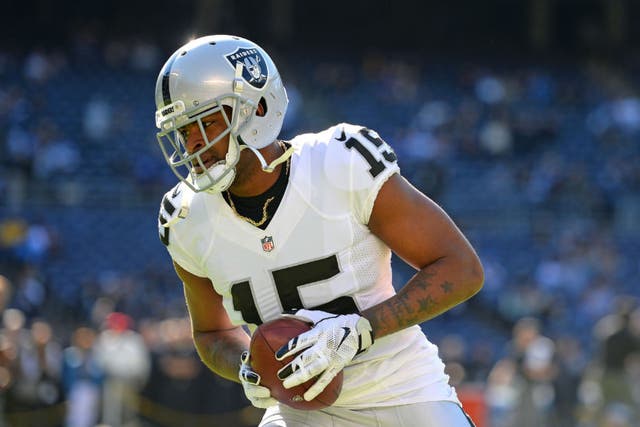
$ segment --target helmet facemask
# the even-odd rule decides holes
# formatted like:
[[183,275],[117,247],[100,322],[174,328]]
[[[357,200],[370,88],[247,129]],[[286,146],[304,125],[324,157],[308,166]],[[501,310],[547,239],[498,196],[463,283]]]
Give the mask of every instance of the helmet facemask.
[[[162,118],[159,109],[156,119],[161,130],[156,136],[165,159],[176,176],[183,181],[195,192],[204,191],[211,193],[226,191],[235,178],[235,167],[239,160],[241,151],[248,147],[238,141],[238,135],[246,124],[246,119],[256,112],[256,106],[251,101],[235,94],[231,94],[224,97],[215,99],[189,114],[183,113],[184,109],[180,100],[166,107],[161,111],[172,110],[175,115],[167,114]],[[194,153],[188,153],[186,146],[186,139],[183,133],[183,128],[193,123],[197,123],[197,128],[205,144]],[[205,118],[219,111],[226,124],[226,129],[217,135],[213,139],[209,140],[203,123]],[[220,143],[228,135],[229,143],[227,153],[224,160],[220,160],[207,167],[205,154],[216,144]],[[230,118],[224,106],[230,106],[232,112]]]

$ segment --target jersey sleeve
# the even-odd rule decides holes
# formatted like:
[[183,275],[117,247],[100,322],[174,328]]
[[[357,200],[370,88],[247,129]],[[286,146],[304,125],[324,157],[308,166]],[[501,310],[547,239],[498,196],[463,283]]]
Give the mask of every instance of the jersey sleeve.
[[384,183],[394,174],[400,172],[395,152],[376,132],[365,127],[343,123],[335,127],[328,154],[325,160],[325,171],[333,186],[347,192],[351,210],[360,223],[367,225],[378,193]]
[[206,274],[195,259],[188,253],[181,241],[178,229],[185,227],[187,224],[183,222],[189,214],[190,190],[179,184],[164,195],[160,207],[158,219],[158,227],[160,240],[166,247],[173,261],[189,272],[200,277],[206,277]]

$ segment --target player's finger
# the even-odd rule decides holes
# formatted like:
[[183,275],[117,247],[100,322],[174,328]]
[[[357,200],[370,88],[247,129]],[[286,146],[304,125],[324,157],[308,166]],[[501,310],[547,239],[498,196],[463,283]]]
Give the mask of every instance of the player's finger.
[[269,408],[269,407],[277,405],[277,400],[273,398],[266,398],[264,399],[260,398],[256,398],[256,399],[252,401],[253,406],[263,409]]
[[275,356],[276,360],[281,360],[292,355],[301,351],[313,345],[317,341],[318,337],[316,331],[311,330],[293,338],[286,344],[276,351]]
[[326,370],[310,388],[305,392],[303,396],[306,401],[310,401],[317,397],[327,386],[331,381],[335,377],[339,371],[332,368]]
[[260,375],[248,368],[242,368],[240,372],[241,377],[243,380],[252,384],[257,385],[260,383]]
[[251,390],[250,393],[253,397],[260,398],[270,398],[271,396],[270,390],[267,387],[254,385],[256,386],[251,386]]
[[291,376],[295,372],[303,368],[307,369],[313,362],[314,359],[318,357],[318,355],[316,352],[306,351],[299,355],[286,365],[277,372],[277,375],[280,380],[284,380]]
[[[285,377],[283,374],[283,386],[288,389],[301,384],[317,376],[327,369],[328,363],[327,359],[315,352],[308,351],[304,353],[311,353],[311,356],[316,356],[311,359],[299,364],[292,364],[293,373]],[[289,373],[288,371],[283,373]]]

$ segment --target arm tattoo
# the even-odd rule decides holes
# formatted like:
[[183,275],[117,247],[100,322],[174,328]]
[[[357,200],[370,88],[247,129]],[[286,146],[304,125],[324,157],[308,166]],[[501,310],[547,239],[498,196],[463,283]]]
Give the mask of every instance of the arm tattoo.
[[403,288],[398,291],[396,295],[371,308],[364,311],[363,313],[371,323],[378,336],[383,336],[428,320],[442,313],[460,302],[456,296],[460,289],[450,280],[438,280],[437,277],[440,273],[440,269],[436,262],[416,273]]
[[414,316],[415,311],[412,306],[410,299],[410,295],[405,293],[401,293],[393,300],[389,301],[388,307],[391,312],[393,320],[399,324],[400,326],[404,328],[410,325]]
[[429,281],[437,274],[434,272],[426,271],[422,271],[418,273],[417,273],[412,280],[413,280],[417,281],[415,282],[416,286],[417,286],[423,290],[426,290],[433,284]]
[[419,306],[421,311],[425,312],[430,311],[432,307],[436,305],[438,303],[429,295],[425,298],[423,298],[418,300]]
[[453,286],[452,282],[446,281],[440,285],[444,293],[448,293],[452,292]]

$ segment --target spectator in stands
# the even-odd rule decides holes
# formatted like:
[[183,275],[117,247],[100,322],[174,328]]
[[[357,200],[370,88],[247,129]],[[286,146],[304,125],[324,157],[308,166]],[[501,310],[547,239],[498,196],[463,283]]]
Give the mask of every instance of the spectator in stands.
[[83,129],[84,133],[89,139],[97,141],[103,141],[107,139],[112,128],[113,109],[110,102],[102,97],[94,96],[85,105],[83,117]]
[[606,412],[610,406],[614,405],[627,407],[635,420],[640,419],[640,399],[637,395],[636,385],[633,381],[638,378],[634,373],[638,366],[638,358],[640,358],[640,330],[637,323],[639,310],[636,299],[630,296],[620,296],[613,313],[602,318],[596,325],[594,330],[598,345],[599,364],[601,373],[600,382],[602,397],[602,409]]
[[94,350],[99,365],[105,374],[103,394],[102,417],[102,422],[113,426],[126,424],[132,422],[136,419],[137,407],[137,395],[148,379],[150,368],[150,354],[141,335],[134,328],[133,319],[125,313],[113,312],[106,317],[103,330],[99,333]]
[[577,421],[579,401],[578,398],[578,391],[583,373],[589,361],[587,349],[581,343],[579,339],[573,336],[564,336],[555,340],[556,346],[556,354],[557,374],[554,379],[553,383],[554,391],[554,404],[552,420],[553,427],[575,427]]
[[52,227],[42,222],[32,221],[28,225],[24,238],[21,244],[17,249],[18,255],[23,263],[35,266],[40,266],[49,259],[57,247],[59,237],[54,227]]
[[62,401],[62,393],[59,386],[61,362],[61,346],[53,339],[51,326],[46,322],[39,320],[33,322],[30,329],[25,328],[25,318],[23,313],[16,309],[10,309],[5,311],[3,318],[5,327],[2,332],[3,345],[6,346],[3,352],[7,357],[8,369],[11,375],[6,397],[6,412],[11,416],[17,416],[11,414],[25,412],[22,422],[28,425],[42,425],[51,420],[55,420],[55,410],[52,406]]
[[15,282],[15,290],[13,302],[14,307],[20,309],[27,317],[32,318],[42,315],[42,311],[47,294],[47,290],[45,285],[45,281],[40,270],[33,265],[25,263],[20,266]]
[[94,350],[94,346],[97,334],[95,330],[82,326],[73,331],[71,345],[64,349],[63,360],[62,382],[68,403],[66,414],[65,427],[92,427],[97,424],[101,410],[101,402],[104,371],[98,362],[98,358]]
[[76,170],[80,162],[79,152],[74,142],[70,139],[61,133],[59,128],[53,120],[42,120],[38,125],[36,134],[37,142],[36,150],[33,165],[33,176],[40,180],[58,180],[64,177],[69,178]]
[[19,176],[30,176],[33,168],[33,164],[36,153],[36,137],[24,125],[18,124],[13,124],[6,135],[5,146],[6,152],[3,162],[11,171]]
[[487,405],[489,410],[489,425],[493,427],[513,427],[517,426],[516,421],[518,405],[521,397],[521,389],[523,386],[523,381],[517,370],[516,361],[509,357],[504,357],[496,362],[490,371],[487,377],[486,396]]
[[513,329],[513,338],[509,347],[509,357],[515,364],[515,375],[519,376],[518,403],[514,409],[514,417],[512,427],[537,427],[549,425],[554,398],[553,382],[558,374],[557,367],[554,362],[555,356],[555,345],[553,341],[541,333],[541,327],[537,318],[525,317],[517,321]]

